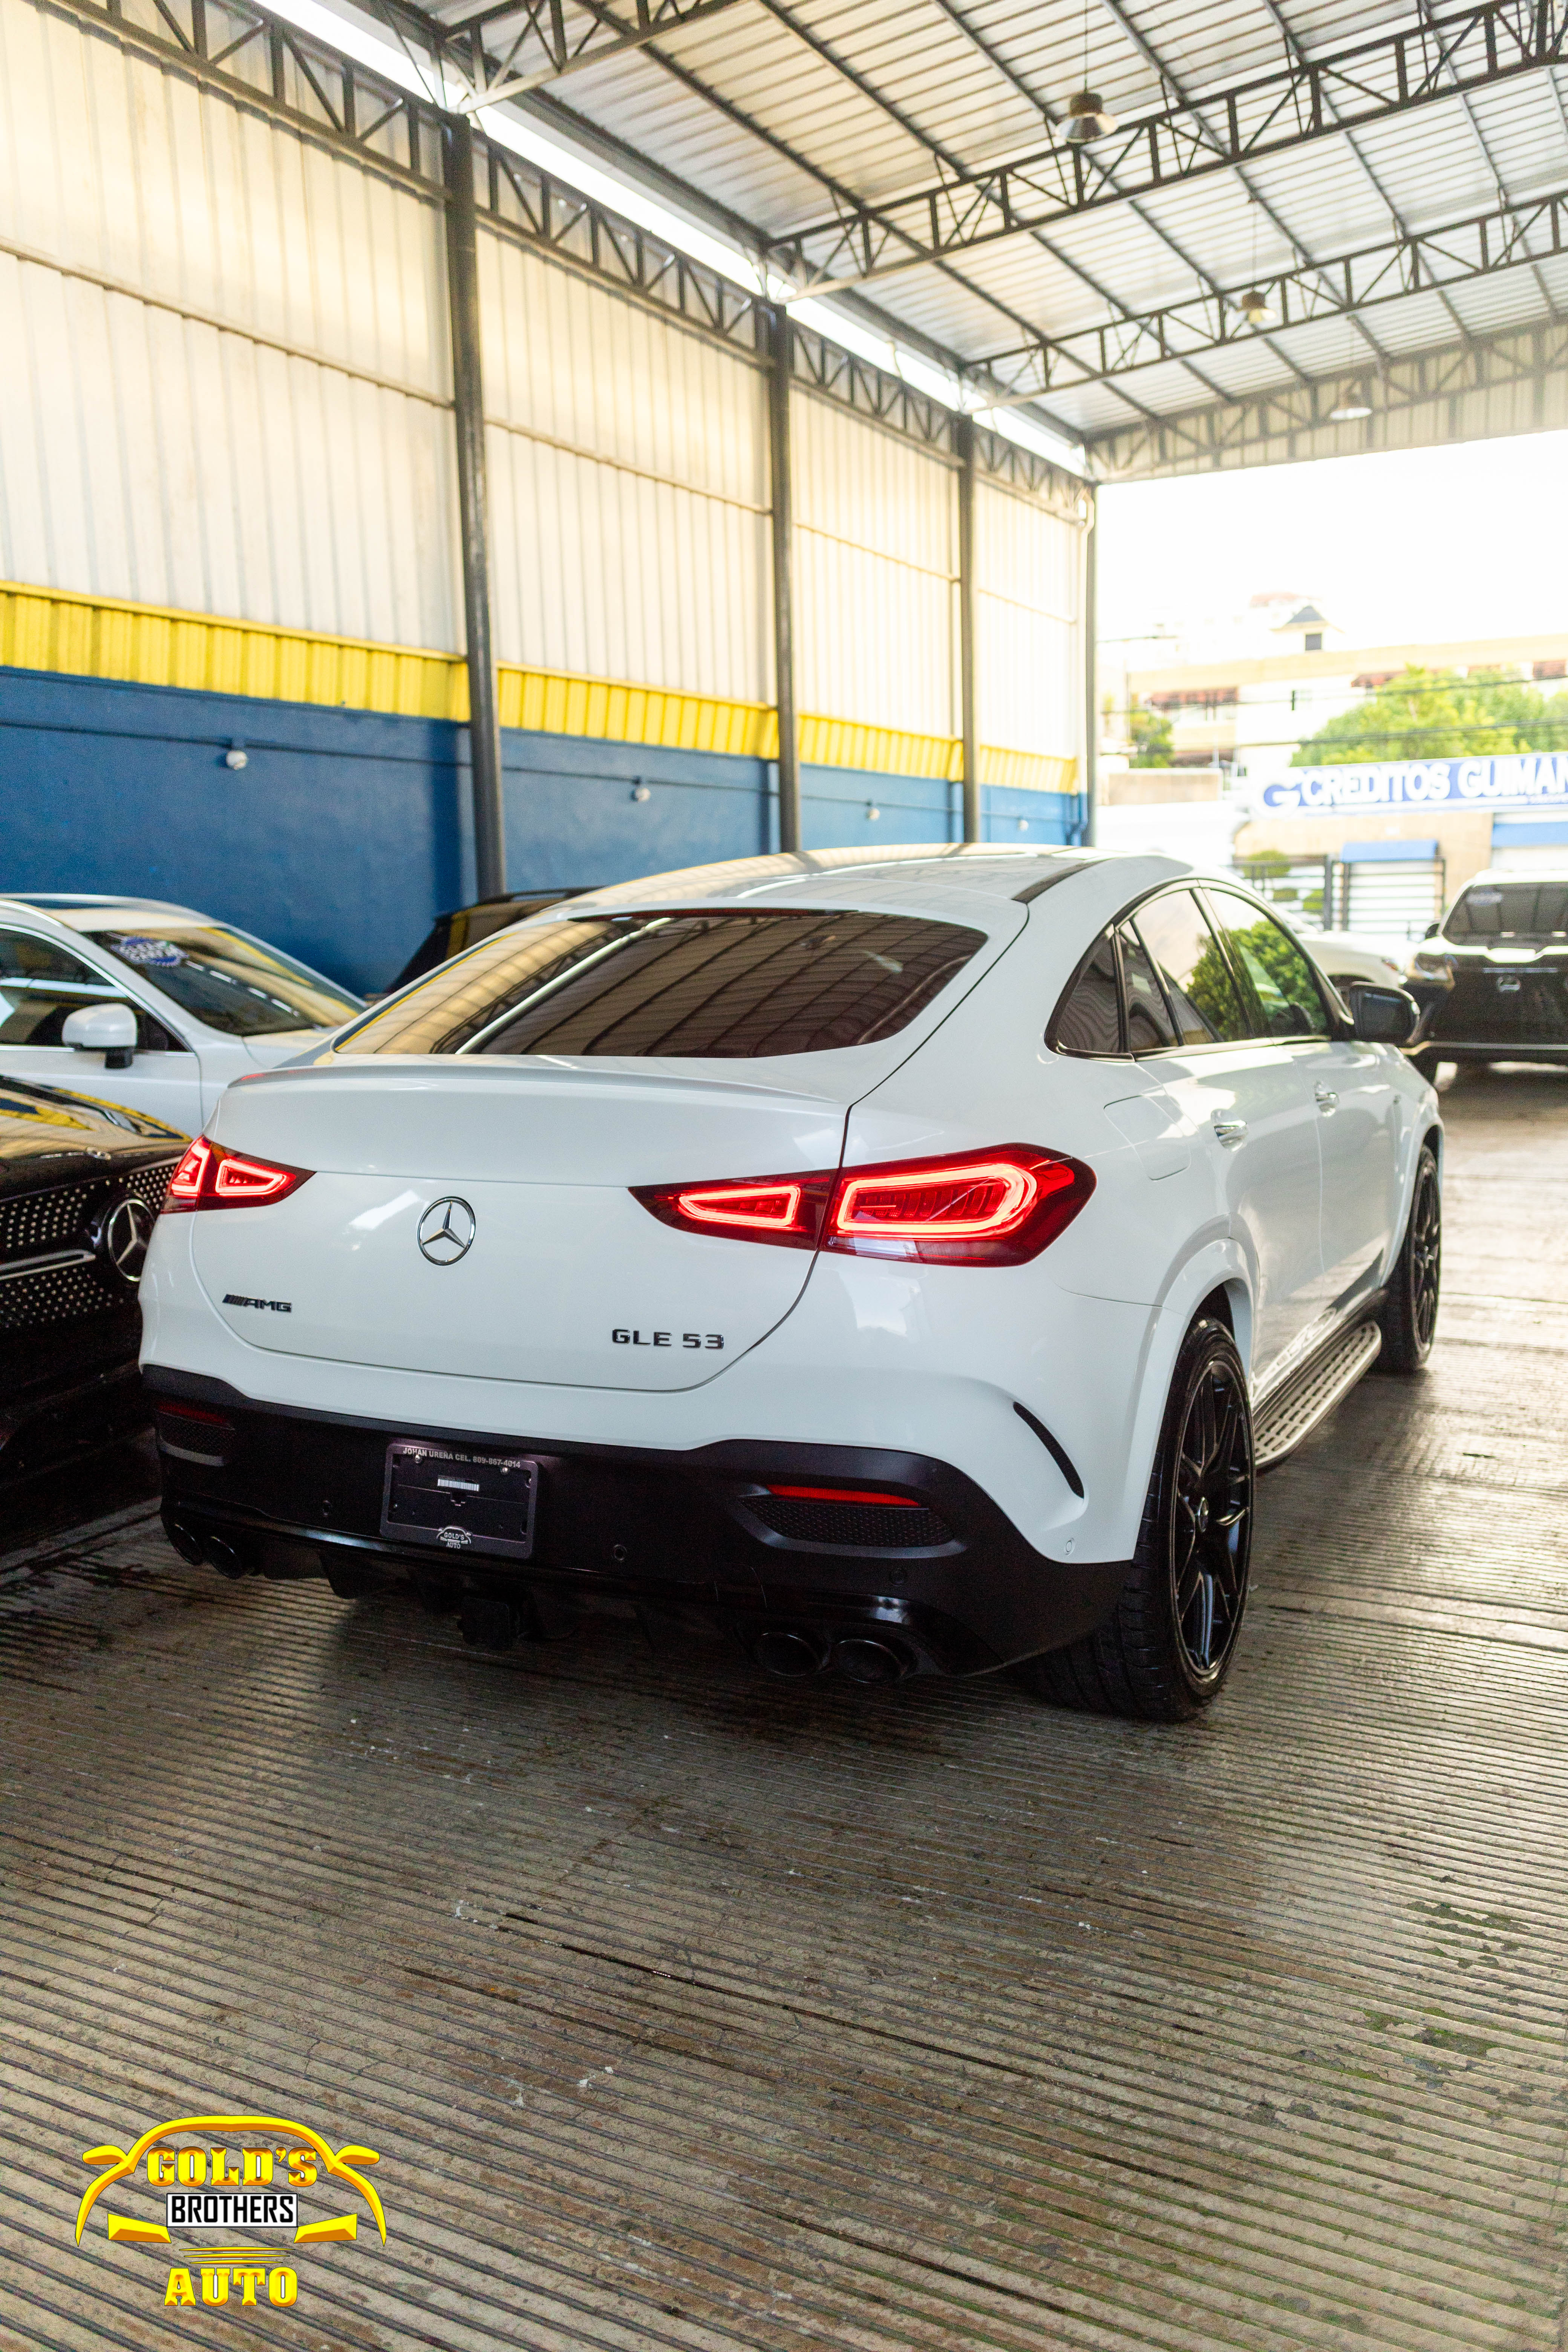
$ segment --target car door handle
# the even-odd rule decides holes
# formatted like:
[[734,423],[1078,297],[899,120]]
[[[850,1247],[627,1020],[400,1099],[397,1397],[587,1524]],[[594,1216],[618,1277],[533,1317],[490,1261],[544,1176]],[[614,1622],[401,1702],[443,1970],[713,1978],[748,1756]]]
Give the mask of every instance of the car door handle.
[[1247,1126],[1245,1120],[1226,1118],[1216,1112],[1213,1118],[1213,1130],[1218,1141],[1225,1145],[1237,1145],[1244,1139],[1247,1132]]
[[1336,1091],[1320,1083],[1315,1086],[1314,1094],[1320,1111],[1325,1114],[1331,1114],[1338,1108],[1339,1097]]

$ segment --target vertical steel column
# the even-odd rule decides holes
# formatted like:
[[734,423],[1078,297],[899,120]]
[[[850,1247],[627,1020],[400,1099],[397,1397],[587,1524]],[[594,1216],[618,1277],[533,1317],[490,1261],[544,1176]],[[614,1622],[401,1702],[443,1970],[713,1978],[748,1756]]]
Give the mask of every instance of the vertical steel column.
[[1084,526],[1083,598],[1082,624],[1084,645],[1083,798],[1084,809],[1083,843],[1095,846],[1098,817],[1098,744],[1100,719],[1098,698],[1097,508],[1094,491],[1086,489],[1084,496],[1088,509]]
[[959,415],[954,423],[955,446],[962,462],[958,480],[958,577],[963,841],[975,844],[984,838],[976,710],[977,593],[975,557],[975,499],[977,475],[977,436],[973,416]]
[[786,310],[779,305],[770,310],[769,436],[771,488],[775,688],[778,727],[778,814],[780,851],[797,851],[801,846],[801,815],[793,624],[793,478],[791,440],[791,382],[793,368],[793,329]]
[[469,731],[477,897],[499,897],[506,888],[503,788],[491,615],[472,127],[467,116],[453,116],[444,125],[444,169],[447,197],[447,253],[468,670],[470,709]]

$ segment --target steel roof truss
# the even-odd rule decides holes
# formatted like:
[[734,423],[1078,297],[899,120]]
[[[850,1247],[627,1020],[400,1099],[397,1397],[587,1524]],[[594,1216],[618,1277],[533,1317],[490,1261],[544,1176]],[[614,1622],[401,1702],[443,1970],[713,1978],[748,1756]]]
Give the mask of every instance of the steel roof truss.
[[[1437,230],[1399,236],[1339,257],[1269,273],[1258,282],[1275,297],[1279,314],[1271,333],[1334,317],[1355,318],[1363,311],[1419,293],[1437,292],[1514,268],[1531,266],[1568,250],[1568,188],[1524,203],[1507,205]],[[1093,382],[1114,381],[1128,373],[1263,340],[1237,309],[1234,296],[1204,291],[1182,301],[987,356],[984,370],[987,393],[1000,380],[1006,387],[1005,405]]]
[[[458,61],[471,93],[463,102],[467,111],[535,89],[742,4],[743,0],[633,0],[630,7],[610,5],[604,0],[454,0],[454,5],[437,9],[429,20],[432,41]],[[506,26],[505,43],[493,51],[485,46],[484,30],[494,24]]]
[[1090,147],[1054,146],[1015,163],[972,173],[951,173],[926,188],[812,222],[771,241],[773,257],[804,288],[867,280],[922,266],[1051,224],[1339,134],[1562,62],[1568,39],[1568,0],[1480,0],[1458,14],[1375,36],[1331,58],[1292,59],[1267,76],[1136,121]]
[[[1328,409],[1343,377],[1321,378],[1306,388],[1293,383],[1152,421],[1143,420],[1089,433],[1085,441],[1100,480],[1143,478],[1173,470],[1202,470],[1247,463],[1250,452],[1270,446],[1296,458],[1311,454],[1310,438],[1331,423]],[[1378,404],[1373,422],[1384,426],[1398,413],[1459,399],[1468,394],[1525,384],[1540,385],[1568,368],[1568,322],[1544,320],[1529,328],[1507,328],[1491,336],[1394,359],[1377,373]],[[1405,446],[1367,434],[1363,446]]]

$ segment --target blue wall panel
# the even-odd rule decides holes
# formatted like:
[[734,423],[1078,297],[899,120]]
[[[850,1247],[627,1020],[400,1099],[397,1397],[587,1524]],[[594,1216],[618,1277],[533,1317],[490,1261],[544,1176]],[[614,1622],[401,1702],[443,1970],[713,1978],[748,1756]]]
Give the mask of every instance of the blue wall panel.
[[[237,923],[357,988],[383,986],[417,944],[437,913],[473,895],[465,731],[448,723],[0,668],[0,889],[121,892],[175,899]],[[777,843],[771,762],[511,730],[504,736],[509,878],[515,888],[587,886],[768,849]],[[803,770],[803,824],[807,846],[880,845],[959,837],[958,787],[936,781],[809,766]],[[1077,798],[999,788],[986,793],[986,838],[1031,846],[1073,837]],[[231,771],[225,754],[243,747],[247,766]]]

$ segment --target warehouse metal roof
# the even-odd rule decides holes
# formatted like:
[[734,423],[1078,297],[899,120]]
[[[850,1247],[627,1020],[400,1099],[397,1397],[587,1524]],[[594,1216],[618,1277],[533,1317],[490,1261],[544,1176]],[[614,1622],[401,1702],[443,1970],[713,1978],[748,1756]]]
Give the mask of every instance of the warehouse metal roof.
[[[637,165],[740,236],[794,298],[825,295],[923,343],[962,373],[976,405],[1016,402],[1077,440],[1309,388],[1319,410],[1366,408],[1410,354],[1476,351],[1499,335],[1559,322],[1568,305],[1568,117],[1562,78],[1568,0],[1484,0],[1458,11],[1335,0],[452,0],[430,16],[380,0],[383,18],[422,23],[485,106],[507,99]],[[1080,145],[1067,138],[1071,99],[1097,92],[1100,135]]]

